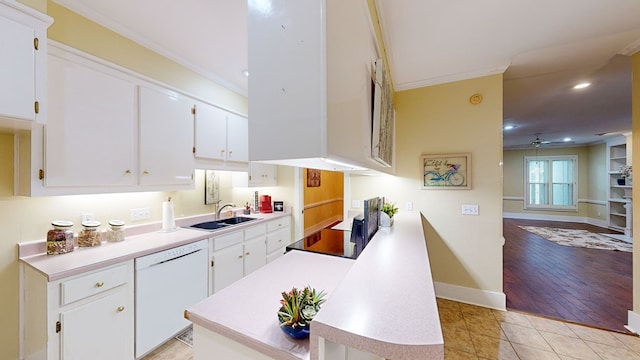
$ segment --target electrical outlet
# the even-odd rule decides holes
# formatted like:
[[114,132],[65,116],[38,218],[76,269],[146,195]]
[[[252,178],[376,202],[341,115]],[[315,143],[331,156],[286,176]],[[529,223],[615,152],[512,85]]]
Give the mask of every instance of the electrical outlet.
[[465,215],[473,215],[475,216],[479,215],[479,209],[478,205],[472,204],[463,204],[462,207],[462,214]]
[[139,221],[149,219],[151,218],[150,213],[150,208],[139,208],[135,209],[131,209],[130,212],[130,220],[133,221]]
[[354,208],[360,208],[360,201],[358,200],[352,200],[351,207]]
[[81,222],[90,221],[94,221],[94,214],[92,213],[82,213],[81,216]]

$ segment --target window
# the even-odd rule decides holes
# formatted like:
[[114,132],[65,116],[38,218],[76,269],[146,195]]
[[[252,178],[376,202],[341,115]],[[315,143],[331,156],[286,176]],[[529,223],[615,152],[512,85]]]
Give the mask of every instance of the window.
[[577,210],[577,156],[539,156],[534,157],[525,157],[525,184],[526,194],[525,209],[571,210]]

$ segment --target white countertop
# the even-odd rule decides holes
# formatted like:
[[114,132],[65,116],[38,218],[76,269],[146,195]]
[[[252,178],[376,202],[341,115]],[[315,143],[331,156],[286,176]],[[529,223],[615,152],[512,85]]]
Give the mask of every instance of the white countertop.
[[[444,344],[420,213],[408,212],[395,216],[395,225],[390,228],[381,228],[357,260],[295,250],[249,275],[188,310],[189,319],[196,324],[256,350],[275,359],[317,359],[319,337],[389,359],[444,359]],[[328,291],[327,301],[312,322],[310,340],[291,340],[279,329],[276,313],[279,307],[280,291],[307,285]]]
[[420,212],[403,212],[394,216],[395,222],[392,227],[382,227],[363,251],[349,272],[311,323],[311,359],[317,359],[318,336],[320,337],[389,359],[431,359],[444,358],[444,345],[423,228]]
[[[257,220],[243,223],[211,232],[179,227],[174,232],[161,232],[161,223],[153,223],[126,229],[126,240],[121,242],[103,242],[100,246],[83,248],[76,247],[73,252],[57,255],[46,255],[46,240],[18,244],[20,260],[24,263],[46,276],[48,281],[53,281],[100,268],[153,253],[232,232],[240,230],[269,220],[291,215],[290,212],[281,213],[238,215],[257,218]],[[211,214],[180,219],[176,219],[177,226],[186,226],[205,221],[214,220]]]
[[294,250],[277,259],[188,309],[187,316],[193,323],[220,334],[265,354],[275,359],[309,359],[309,340],[291,340],[279,327],[277,312],[280,307],[281,292],[288,291],[293,287],[301,288],[309,285],[317,290],[324,290],[327,294],[326,298],[331,299],[333,291],[355,262],[351,259]]

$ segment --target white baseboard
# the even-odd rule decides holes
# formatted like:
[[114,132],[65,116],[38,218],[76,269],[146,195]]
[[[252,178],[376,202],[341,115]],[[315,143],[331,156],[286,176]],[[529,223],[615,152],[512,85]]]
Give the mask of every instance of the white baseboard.
[[579,216],[570,216],[556,215],[525,213],[515,213],[503,212],[503,218],[519,219],[552,221],[584,223],[604,228],[607,228],[607,222],[603,220]]
[[628,325],[625,325],[625,328],[631,332],[635,334],[640,334],[640,315],[630,310],[628,312]]
[[438,282],[434,282],[435,293],[437,297],[461,302],[499,310],[506,310],[506,295],[501,292],[496,292],[471,288]]

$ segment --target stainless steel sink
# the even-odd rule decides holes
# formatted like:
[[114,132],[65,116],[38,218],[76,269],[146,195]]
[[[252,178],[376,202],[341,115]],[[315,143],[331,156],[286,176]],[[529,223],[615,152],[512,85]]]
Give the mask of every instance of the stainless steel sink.
[[256,218],[242,217],[231,217],[231,218],[209,221],[195,224],[187,227],[192,228],[203,230],[212,231],[219,229],[224,228],[235,225],[250,221],[257,220]]

